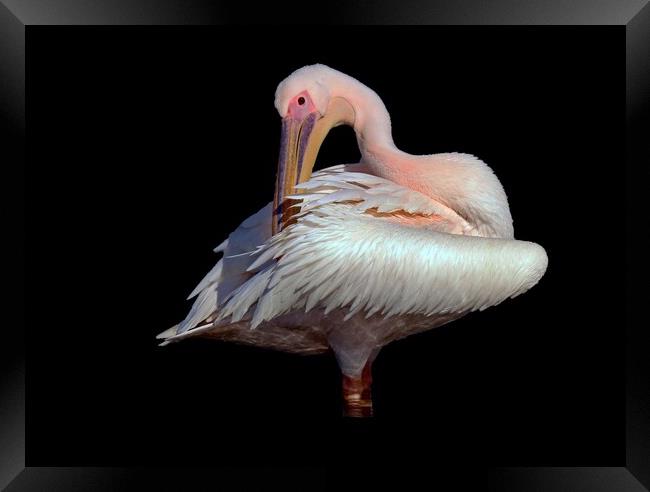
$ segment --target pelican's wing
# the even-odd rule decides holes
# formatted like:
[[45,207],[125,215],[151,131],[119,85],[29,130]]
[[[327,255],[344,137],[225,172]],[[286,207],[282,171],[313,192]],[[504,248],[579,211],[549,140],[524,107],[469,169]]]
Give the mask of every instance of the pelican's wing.
[[[251,327],[293,310],[309,310],[318,306],[327,312],[339,308],[349,309],[349,317],[362,310],[368,316],[378,313],[387,316],[418,313],[428,315],[471,311],[495,305],[532,287],[546,271],[547,259],[544,249],[534,243],[507,239],[487,238],[450,233],[466,227],[464,221],[446,208],[417,193],[376,177],[335,167],[317,174],[301,189],[309,191],[294,197],[303,199],[296,221],[271,238],[253,254],[257,256],[248,269],[254,276],[231,293],[219,309],[218,320],[240,321],[248,312],[252,314]],[[406,205],[398,209],[400,198]],[[382,197],[381,203],[374,200],[378,196]]]
[[[337,166],[316,173],[303,187],[296,221],[271,238],[271,204],[246,221],[229,237],[222,260],[200,285],[204,287],[187,318],[179,325],[175,339],[206,330],[217,324],[242,321],[246,316],[253,328],[262,322],[295,310],[323,309],[327,312],[339,308],[347,309],[350,316],[362,311],[368,316],[378,313],[387,316],[418,313],[428,315],[469,311],[487,308],[524,292],[537,283],[546,269],[547,259],[544,249],[533,243],[507,239],[484,238],[466,235],[469,225],[452,210],[418,193],[378,177],[363,173],[355,166]],[[198,325],[207,318],[210,325]]]

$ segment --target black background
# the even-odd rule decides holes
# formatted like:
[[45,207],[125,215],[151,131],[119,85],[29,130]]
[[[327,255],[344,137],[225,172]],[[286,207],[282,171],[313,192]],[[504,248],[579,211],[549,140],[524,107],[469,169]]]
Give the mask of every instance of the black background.
[[[624,33],[613,28],[373,28],[250,28],[105,28],[33,29],[28,35],[28,289],[27,465],[311,464],[342,458],[351,464],[366,459],[425,459],[437,462],[475,461],[489,465],[622,464],[624,457],[622,230]],[[509,196],[517,238],[539,242],[549,253],[549,270],[538,286],[519,298],[385,348],[375,363],[375,419],[363,422],[341,420],[338,367],[331,355],[307,358],[200,340],[158,348],[152,336],[183,318],[190,304],[182,301],[218,258],[210,251],[245,218],[272,199],[280,122],[272,103],[276,84],[293,70],[314,61],[328,64],[361,80],[379,93],[392,115],[395,143],[413,154],[454,151],[474,153],[494,168]],[[351,129],[337,128],[324,143],[317,168],[359,159]]]

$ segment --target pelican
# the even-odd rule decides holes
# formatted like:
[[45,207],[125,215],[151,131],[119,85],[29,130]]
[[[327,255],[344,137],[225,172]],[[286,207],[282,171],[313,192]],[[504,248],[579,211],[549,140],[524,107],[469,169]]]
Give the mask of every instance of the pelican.
[[[381,348],[390,342],[449,322],[477,310],[482,310],[527,291],[539,281],[548,266],[545,250],[535,243],[514,239],[513,225],[505,191],[492,170],[478,158],[461,152],[414,156],[398,149],[392,140],[390,115],[379,96],[359,81],[330,67],[318,64],[298,69],[278,85],[274,104],[282,119],[282,133],[274,201],[247,219],[214,250],[223,256],[190,295],[197,298],[184,321],[157,336],[163,345],[196,336],[207,337],[301,354],[317,354],[333,350],[342,374],[344,415],[356,417],[372,416],[371,366]],[[313,172],[318,150],[331,128],[346,124],[354,129],[361,154],[360,163],[340,165]]]

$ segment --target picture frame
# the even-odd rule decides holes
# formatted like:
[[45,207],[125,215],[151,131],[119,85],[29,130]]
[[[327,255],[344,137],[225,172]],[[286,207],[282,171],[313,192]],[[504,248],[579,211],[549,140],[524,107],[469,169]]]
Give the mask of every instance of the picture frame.
[[[270,467],[249,471],[245,466],[221,468],[217,478],[212,469],[105,467],[106,463],[97,463],[97,467],[76,467],[68,463],[52,463],[51,467],[35,467],[26,462],[25,396],[29,389],[25,384],[25,375],[29,370],[29,346],[25,345],[23,328],[30,315],[29,286],[24,285],[25,242],[29,224],[24,221],[24,202],[30,199],[26,189],[25,163],[30,153],[29,122],[24,115],[30,102],[26,97],[26,40],[32,31],[45,24],[69,30],[71,25],[217,25],[242,22],[300,22],[300,11],[290,10],[287,14],[267,8],[250,14],[241,7],[197,1],[180,6],[172,1],[158,2],[154,8],[127,2],[57,2],[46,8],[36,2],[24,1],[18,2],[5,1],[0,7],[0,64],[4,84],[1,92],[8,137],[5,141],[7,183],[14,183],[6,197],[5,210],[9,210],[8,223],[11,239],[7,254],[16,270],[10,284],[13,295],[11,312],[15,315],[3,344],[9,355],[4,358],[0,430],[4,457],[0,462],[0,486],[12,490],[86,490],[139,489],[144,484],[159,483],[161,489],[202,490],[207,482],[216,488],[219,484],[238,483],[253,488],[270,483],[284,484],[297,489],[309,482],[316,488],[336,485],[337,481],[327,477],[329,471],[316,464],[312,467]],[[626,325],[626,369],[625,403],[626,448],[621,450],[621,461],[616,463],[549,463],[520,467],[489,467],[487,479],[488,490],[525,492],[529,490],[594,490],[641,491],[650,487],[650,392],[647,384],[650,366],[646,356],[649,338],[641,316],[646,293],[648,238],[638,233],[648,223],[644,189],[650,157],[646,142],[649,131],[648,102],[650,43],[650,7],[644,2],[600,2],[599,11],[587,2],[577,2],[568,7],[555,2],[542,5],[531,2],[503,2],[488,9],[463,8],[459,2],[452,6],[435,1],[420,9],[406,4],[402,10],[374,5],[372,9],[360,6],[343,9],[346,22],[352,24],[503,25],[582,25],[584,30],[607,24],[625,33],[626,41],[626,192],[625,216],[626,270],[626,305],[623,309]],[[335,22],[342,14],[333,10],[322,13],[323,22]]]

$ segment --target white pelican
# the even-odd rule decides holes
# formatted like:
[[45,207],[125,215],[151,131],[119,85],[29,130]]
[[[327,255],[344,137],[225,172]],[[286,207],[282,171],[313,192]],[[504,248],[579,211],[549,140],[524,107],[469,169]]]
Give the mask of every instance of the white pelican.
[[[159,335],[164,344],[194,336],[204,336],[302,354],[313,354],[333,350],[342,372],[345,415],[371,416],[371,364],[381,347],[394,340],[441,325],[476,310],[482,310],[527,291],[540,280],[548,265],[545,250],[537,244],[514,239],[512,220],[503,186],[488,166],[473,155],[450,153],[416,156],[398,150],[392,141],[390,116],[378,95],[355,79],[321,64],[300,68],[283,81],[276,90],[275,105],[282,119],[282,139],[274,201],[244,221],[215,251],[224,255],[189,296],[198,296],[185,320]],[[330,128],[343,124],[354,127],[362,157],[359,164],[334,166],[312,174],[318,151]]]

